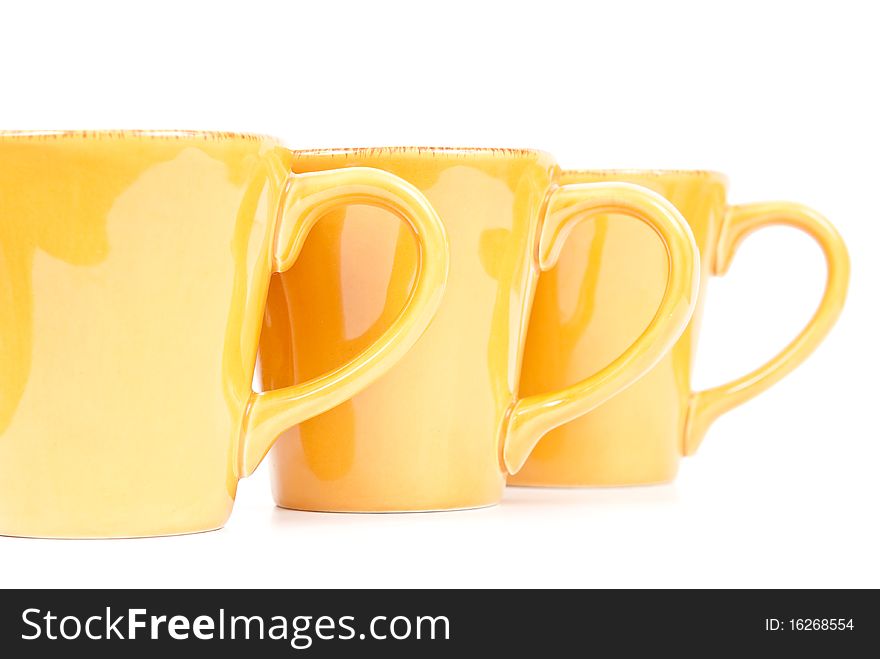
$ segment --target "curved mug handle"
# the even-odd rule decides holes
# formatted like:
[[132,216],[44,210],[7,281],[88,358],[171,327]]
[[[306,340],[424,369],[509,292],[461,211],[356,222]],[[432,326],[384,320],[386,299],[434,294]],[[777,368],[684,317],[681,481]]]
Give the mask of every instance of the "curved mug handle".
[[281,272],[290,268],[297,258],[311,229],[323,215],[335,207],[353,204],[377,206],[392,212],[411,226],[420,245],[418,268],[413,289],[399,316],[374,343],[348,362],[325,374],[302,383],[261,393],[252,392],[246,411],[239,448],[238,472],[241,477],[251,474],[263,459],[280,433],[286,429],[332,408],[349,399],[387,372],[412,347],[428,326],[438,308],[445,288],[449,264],[449,250],[445,230],[436,213],[422,194],[413,186],[397,176],[381,170],[364,167],[353,167],[303,174],[291,174],[287,182],[278,220],[272,258],[273,272]]
[[711,423],[725,412],[760,394],[792,371],[810,355],[826,336],[838,318],[845,300],[849,277],[849,258],[842,238],[826,218],[813,210],[797,204],[781,202],[770,202],[733,206],[727,211],[716,248],[713,275],[722,275],[726,273],[739,246],[750,233],[767,226],[782,225],[798,228],[812,237],[823,250],[828,268],[825,290],[819,306],[807,325],[796,338],[766,364],[731,382],[703,391],[690,394],[683,449],[684,455],[692,455],[697,449]]
[[548,200],[538,247],[538,265],[543,272],[555,265],[566,239],[576,224],[599,215],[629,216],[644,222],[655,231],[664,244],[667,254],[667,285],[656,313],[643,333],[614,361],[590,377],[559,391],[529,396],[517,401],[509,412],[502,444],[502,461],[508,473],[513,474],[519,470],[542,436],[551,430],[589,412],[633,383],[653,367],[673,345],[687,326],[696,304],[699,284],[699,253],[689,226],[672,204],[656,193],[643,187],[627,183],[585,183],[562,185],[552,192]]

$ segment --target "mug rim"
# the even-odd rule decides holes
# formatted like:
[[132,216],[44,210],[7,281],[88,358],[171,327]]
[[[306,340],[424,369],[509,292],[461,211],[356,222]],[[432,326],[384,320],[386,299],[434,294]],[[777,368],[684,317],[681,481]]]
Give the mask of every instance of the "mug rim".
[[487,156],[503,158],[523,157],[530,158],[552,158],[552,155],[545,151],[531,148],[505,147],[467,147],[445,146],[402,146],[380,146],[291,149],[292,153],[298,157],[366,156],[371,157],[397,155],[436,155],[448,157],[474,157]]
[[232,131],[180,129],[86,129],[82,130],[62,129],[51,129],[49,130],[0,130],[0,140],[58,140],[63,139],[108,140],[142,139],[151,140],[195,140],[218,141],[240,140],[249,141],[269,141],[280,143],[278,138],[266,134]]
[[570,175],[609,178],[626,176],[630,177],[635,176],[651,177],[655,178],[684,177],[704,178],[714,180],[727,185],[729,180],[727,175],[716,170],[702,169],[650,168],[646,169],[632,168],[590,169],[573,169],[563,168],[562,175]]

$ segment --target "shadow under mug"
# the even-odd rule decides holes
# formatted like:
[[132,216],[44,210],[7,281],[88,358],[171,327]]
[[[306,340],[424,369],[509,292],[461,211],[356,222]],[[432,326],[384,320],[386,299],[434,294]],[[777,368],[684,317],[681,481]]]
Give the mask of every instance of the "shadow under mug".
[[[448,249],[443,227],[424,197],[410,185],[388,173],[363,168],[293,175],[294,155],[271,138],[229,133],[116,131],[0,134],[0,534],[75,538],[162,535],[214,529],[223,525],[230,513],[239,477],[252,473],[281,430],[341,403],[386,371],[419,338],[440,302],[448,269]],[[387,330],[334,370],[292,387],[256,394],[251,385],[270,274],[290,267],[317,216],[347,203],[375,204],[406,220],[415,233],[417,260],[404,276],[414,280],[413,291]]]
[[[433,322],[415,346],[394,368],[349,401],[286,431],[270,454],[274,500],[283,507],[324,511],[406,511],[458,509],[492,505],[501,499],[507,474],[518,470],[540,437],[548,430],[584,414],[637,379],[661,357],[688,323],[698,286],[697,249],[685,221],[669,203],[651,191],[624,183],[559,185],[557,164],[546,153],[515,149],[441,149],[404,147],[296,152],[297,171],[318,172],[332,167],[376,166],[401,176],[425,194],[444,222],[450,245],[450,271],[446,292]],[[351,205],[327,214],[313,229],[296,265],[272,279],[261,343],[261,373],[265,387],[288,386],[343,363],[381,332],[409,293],[408,266],[416,261],[411,240],[377,210]],[[656,274],[666,287],[647,326],[602,372],[575,384],[520,398],[518,385],[525,332],[538,273],[551,267],[574,225],[610,211],[626,214],[650,226],[667,258]]]
[[[803,362],[831,330],[844,304],[849,274],[847,251],[838,233],[824,217],[802,205],[780,202],[728,206],[724,175],[702,171],[564,171],[562,181],[568,184],[627,182],[648,187],[672,202],[689,222],[701,253],[702,284],[697,308],[687,330],[665,357],[638,382],[585,416],[556,429],[543,438],[520,473],[509,480],[512,485],[555,486],[605,486],[662,483],[675,478],[681,456],[694,454],[710,424],[726,411],[763,392]],[[544,274],[538,284],[525,353],[521,384],[523,394],[565,385],[599,369],[644,328],[664,290],[654,273],[665,261],[652,236],[641,227],[607,213],[588,226],[576,227],[555,268]],[[724,275],[743,239],[757,229],[772,225],[785,225],[802,230],[815,239],[824,252],[828,268],[826,288],[820,306],[807,326],[785,349],[765,365],[729,383],[701,392],[692,392],[691,375],[707,283],[712,275]]]

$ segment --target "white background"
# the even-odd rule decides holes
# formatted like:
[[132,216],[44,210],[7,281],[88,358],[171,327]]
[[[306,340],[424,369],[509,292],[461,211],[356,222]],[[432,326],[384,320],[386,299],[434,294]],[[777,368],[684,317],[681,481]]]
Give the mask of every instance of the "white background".
[[[0,12],[0,128],[189,128],[258,131],[277,135],[294,147],[412,144],[476,146],[531,146],[551,151],[564,167],[712,168],[729,174],[733,203],[786,198],[814,206],[834,221],[850,246],[853,270],[849,301],[839,324],[814,356],[783,383],[716,422],[697,456],[686,460],[676,483],[662,487],[571,491],[509,490],[503,505],[481,511],[404,515],[327,515],[274,509],[265,469],[242,483],[233,517],[222,531],[186,537],[122,541],[55,541],[0,538],[0,586],[314,586],[769,586],[880,586],[880,467],[878,321],[880,298],[880,124],[878,18],[869,2],[550,2],[310,2],[166,3],[16,3]],[[727,277],[711,281],[695,383],[706,386],[740,374],[773,354],[804,325],[818,299],[825,275],[820,251],[805,237],[788,229],[771,229],[747,240]]]

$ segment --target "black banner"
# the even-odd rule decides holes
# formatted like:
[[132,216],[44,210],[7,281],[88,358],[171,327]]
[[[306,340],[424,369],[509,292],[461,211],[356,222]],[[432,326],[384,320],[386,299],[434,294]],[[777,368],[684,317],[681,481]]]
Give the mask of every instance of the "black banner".
[[365,652],[387,656],[432,657],[492,647],[493,655],[535,653],[537,657],[613,650],[615,655],[649,651],[666,654],[692,650],[708,656],[719,650],[752,649],[842,652],[859,649],[877,651],[879,609],[876,591],[698,591],[574,591],[522,590],[489,591],[363,590],[310,591],[202,590],[9,590],[0,592],[0,643],[4,656],[60,656],[65,651],[87,652],[90,657],[117,657],[134,648],[160,652],[162,657],[192,656],[193,651],[213,651],[223,644],[248,652],[251,657],[347,656]]

